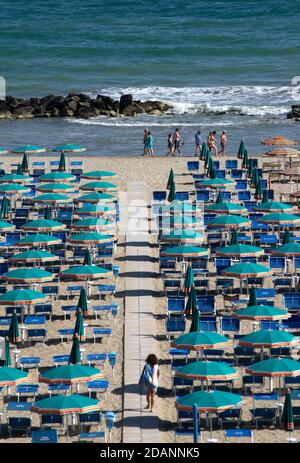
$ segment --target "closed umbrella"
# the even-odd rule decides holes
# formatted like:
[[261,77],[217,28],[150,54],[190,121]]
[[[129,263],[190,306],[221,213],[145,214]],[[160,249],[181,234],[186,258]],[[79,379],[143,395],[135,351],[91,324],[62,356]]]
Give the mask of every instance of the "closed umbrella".
[[252,174],[250,182],[250,187],[252,188],[256,188],[256,187],[258,180],[259,176],[258,178],[258,173],[257,168],[254,168]]
[[189,265],[186,271],[183,284],[183,291],[185,295],[189,294],[194,284],[194,277],[193,270],[191,265]]
[[23,171],[22,166],[21,164],[18,164],[16,174],[21,175],[23,175]]
[[[84,341],[85,339],[85,332],[83,320],[83,315],[81,309],[77,310],[76,321],[75,323],[74,334],[80,342]],[[70,363],[78,363],[78,361],[74,362],[72,360],[72,350],[71,352],[69,362]],[[76,339],[76,337],[73,341],[73,345]],[[80,359],[80,350],[79,352],[79,361]],[[73,346],[72,348],[73,351]]]
[[242,163],[242,167],[243,169],[247,169],[248,167],[249,162],[248,157],[248,153],[246,149],[245,148],[243,155]]
[[237,230],[235,229],[233,229],[231,235],[229,243],[229,245],[234,245],[238,244],[238,237]]
[[84,258],[83,265],[92,265],[92,261],[90,253],[88,249],[86,249]]
[[1,207],[1,208],[0,212],[3,219],[9,219],[10,217],[10,202],[9,200],[5,195],[2,200]]
[[176,199],[176,194],[175,183],[173,180],[170,184],[169,192],[167,200],[171,203],[172,202]]
[[257,304],[256,291],[254,287],[251,287],[249,291],[249,294],[248,307],[251,306],[256,306]]
[[253,164],[253,160],[250,158],[248,162],[247,175],[248,178],[251,178],[253,173],[254,168]]
[[293,410],[291,396],[290,390],[287,390],[286,392],[283,410],[281,418],[281,423],[283,427],[289,434],[288,438],[286,439],[291,442],[293,442],[297,440],[291,436],[291,434],[294,429],[294,423]]
[[[78,316],[79,311],[77,314],[75,327],[73,340],[69,358],[69,365],[72,365],[81,364],[81,357],[79,341],[78,336],[79,338],[79,333],[75,331],[77,330],[75,329],[83,330],[83,334],[84,333],[84,329],[82,319],[82,313],[81,316],[81,321],[79,321]],[[77,323],[81,323],[81,326],[77,325]]]
[[53,219],[52,218],[52,212],[51,207],[47,207],[45,211],[44,218],[44,219],[49,220]]
[[285,230],[282,242],[283,246],[284,245],[291,243],[291,236],[289,230]]
[[87,315],[88,311],[87,296],[85,288],[82,287],[80,293],[79,299],[77,305],[77,310],[81,310],[84,317]]
[[[185,308],[185,313],[186,315],[190,315],[192,312],[193,316],[195,311],[199,312],[198,311],[197,308],[196,291],[195,287],[193,286],[189,294],[187,302]],[[197,326],[196,328],[198,329],[190,329],[190,331],[199,331],[199,317],[198,319]]]
[[10,326],[7,334],[9,339],[11,343],[16,344],[18,341],[19,343],[19,332],[17,315],[15,310],[14,309],[12,316]]
[[263,191],[262,203],[270,202],[269,201],[269,190],[265,189]]
[[204,142],[203,142],[200,154],[200,160],[204,160],[207,154],[208,148],[206,143]]
[[245,145],[243,140],[241,140],[240,143],[237,156],[239,158],[237,159],[242,159],[243,157],[243,156],[245,149]]
[[173,184],[174,180],[174,172],[172,168],[169,173],[168,182],[167,180],[167,185],[166,189],[168,189],[169,191],[171,184],[172,182]]
[[258,179],[255,190],[254,197],[257,201],[258,200],[262,198],[262,193],[261,180],[259,177]]
[[209,149],[208,149],[205,156],[204,161],[204,169],[207,169],[212,159],[211,157],[211,153]]
[[11,360],[10,347],[8,339],[5,339],[5,351],[4,366],[6,367],[10,367],[11,365]]
[[23,172],[27,172],[29,171],[28,162],[27,154],[25,153],[24,153],[21,165]]
[[58,170],[61,171],[61,172],[66,170],[66,165],[64,152],[62,150],[59,163]]

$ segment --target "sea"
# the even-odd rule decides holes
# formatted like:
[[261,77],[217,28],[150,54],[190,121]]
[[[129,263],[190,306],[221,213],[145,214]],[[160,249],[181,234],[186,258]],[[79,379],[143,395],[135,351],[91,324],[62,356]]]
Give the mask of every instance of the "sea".
[[50,94],[65,95],[71,92],[83,92],[93,96],[104,94],[116,98],[129,93],[136,99],[167,101],[173,108],[166,114],[159,116],[144,115],[114,118],[102,116],[92,119],[46,119],[0,121],[0,146],[11,148],[25,144],[37,144],[50,148],[58,144],[70,142],[79,143],[87,147],[87,155],[137,156],[142,153],[144,128],[152,129],[155,155],[165,155],[167,150],[167,136],[178,127],[185,142],[182,148],[183,155],[192,155],[194,151],[194,135],[199,128],[205,140],[209,130],[216,130],[218,138],[223,130],[228,130],[228,153],[236,154],[241,137],[245,142],[249,154],[260,154],[266,151],[260,140],[275,135],[283,135],[300,141],[300,123],[286,118],[292,104],[300,103],[300,1],[262,0],[204,0],[117,0],[59,0],[16,0],[9,2],[0,0],[0,75],[6,79],[6,94],[21,97],[39,97]]

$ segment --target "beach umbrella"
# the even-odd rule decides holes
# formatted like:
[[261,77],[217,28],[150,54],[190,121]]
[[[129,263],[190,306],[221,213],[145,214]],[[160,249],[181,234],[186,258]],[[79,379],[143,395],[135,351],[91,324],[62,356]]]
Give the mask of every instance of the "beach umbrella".
[[54,236],[50,235],[35,233],[37,234],[30,234],[22,238],[18,241],[16,242],[16,246],[37,246],[50,245],[59,244],[63,241],[62,240]]
[[298,343],[297,338],[291,334],[287,332],[279,330],[259,330],[241,337],[238,342],[242,346],[249,346],[253,348],[266,347],[290,347]]
[[5,354],[4,362],[4,366],[6,367],[10,367],[11,365],[11,360],[10,347],[8,339],[5,339],[5,351],[4,356]]
[[255,363],[251,365],[245,370],[247,374],[254,375],[270,377],[295,377],[300,375],[300,362],[290,358],[272,358]]
[[272,213],[265,215],[262,217],[257,219],[258,222],[269,224],[281,224],[298,225],[300,222],[300,218],[299,216],[287,213],[282,212],[280,213]]
[[24,252],[18,253],[8,259],[9,262],[18,262],[35,263],[50,262],[60,260],[59,256],[53,254],[49,252],[41,250],[36,250],[32,249]]
[[181,246],[176,246],[169,248],[168,248],[161,252],[161,255],[164,256],[176,257],[180,258],[195,257],[207,256],[209,252],[209,249],[196,246],[179,245]]
[[[79,333],[75,331],[77,330],[76,329],[82,330],[84,334],[84,329],[82,319],[82,313],[81,316],[81,322],[79,320],[78,316],[78,312],[76,317],[76,321],[73,339],[72,346],[70,353],[69,360],[69,365],[81,364],[81,355],[80,350],[79,339],[78,340]],[[77,325],[77,323],[81,323],[81,325],[82,326]]]
[[19,268],[5,273],[0,277],[4,280],[8,282],[23,283],[34,283],[50,281],[54,279],[55,275],[51,273],[41,269],[33,267],[34,268],[28,268]]
[[293,207],[287,204],[279,202],[268,201],[266,202],[262,202],[262,203],[258,205],[253,207],[255,211],[275,213],[290,211],[294,208]]
[[210,162],[209,162],[206,175],[208,178],[215,179],[216,177],[216,173],[213,163],[212,159],[210,157]]
[[252,174],[250,182],[250,187],[252,188],[256,188],[257,183],[259,178],[257,168],[254,168]]
[[189,294],[194,284],[194,277],[193,270],[191,265],[189,265],[186,271],[183,284],[183,291],[185,295]]
[[86,291],[85,288],[82,287],[80,293],[79,299],[77,305],[77,311],[80,310],[81,310],[83,316],[86,316],[88,312],[88,308]]
[[200,154],[200,160],[204,160],[207,154],[208,150],[207,144],[204,142],[203,142]]
[[225,347],[230,341],[228,338],[216,332],[201,332],[192,332],[186,333],[180,336],[171,342],[171,346],[180,349],[185,349],[199,351],[208,348],[216,349]]
[[107,205],[103,205],[103,204],[98,203],[96,204],[88,205],[81,208],[75,209],[75,213],[79,215],[89,215],[100,216],[110,214],[115,214],[115,209]]
[[21,175],[23,175],[23,171],[22,166],[21,164],[18,164],[16,174]]
[[216,203],[209,205],[205,206],[205,210],[219,213],[223,213],[240,214],[247,212],[247,209],[237,204],[225,202],[220,202],[222,203]]
[[243,169],[247,169],[248,167],[249,162],[248,157],[248,153],[246,149],[245,149],[243,154],[242,163],[242,167]]
[[61,230],[66,228],[66,224],[57,221],[45,219],[40,219],[36,220],[30,221],[20,227],[22,229],[28,231],[34,231],[43,232]]
[[56,147],[52,149],[52,151],[59,152],[67,152],[71,153],[71,152],[75,153],[76,152],[82,152],[86,151],[86,148],[78,144],[74,144],[68,143],[70,144],[63,144]]
[[229,179],[217,178],[212,178],[199,182],[199,186],[203,186],[211,188],[224,188],[227,186],[231,186],[234,184],[234,180]]
[[56,205],[54,204],[68,203],[73,201],[73,199],[65,195],[60,194],[56,193],[47,193],[33,198],[33,202],[36,203],[40,203],[51,204]]
[[15,225],[12,224],[12,223],[1,220],[2,216],[0,211],[0,233],[9,231],[13,231],[15,229]]
[[231,235],[229,245],[234,245],[238,244],[238,237],[237,230],[235,229],[233,229]]
[[257,305],[257,301],[255,288],[253,287],[251,287],[249,291],[249,293],[248,308],[249,306],[253,306]]
[[163,215],[174,214],[178,213],[182,215],[191,214],[195,213],[197,210],[196,206],[193,205],[182,201],[175,200],[171,203],[163,206],[160,206],[160,210]]
[[[85,332],[84,328],[83,315],[81,309],[77,310],[75,326],[74,331],[74,335],[77,336],[73,341],[73,344],[72,349],[70,355],[69,363],[78,363],[80,362],[80,351],[78,341],[81,342],[85,340]],[[74,355],[73,352],[73,346],[76,346],[77,343],[78,347],[78,348],[74,347],[75,352],[77,350],[79,354],[79,362],[77,360],[78,356]],[[73,361],[73,354],[76,361]]]
[[207,228],[222,228],[227,229],[244,227],[248,227],[250,226],[250,222],[248,218],[242,217],[238,215],[223,215],[225,216],[221,216],[217,217],[210,222],[208,223]]
[[14,306],[35,304],[43,302],[48,298],[45,294],[41,292],[28,289],[20,289],[8,291],[0,295],[0,305]]
[[24,153],[21,165],[22,169],[23,172],[27,172],[29,171],[28,162],[27,154],[25,153]]
[[281,245],[275,248],[276,249],[271,249],[270,252],[273,255],[289,257],[300,256],[300,244],[298,243],[289,243],[287,244]]
[[235,264],[222,270],[221,275],[228,276],[234,278],[238,278],[242,279],[250,276],[253,277],[260,277],[267,276],[272,274],[272,270],[268,267],[258,264],[244,262],[246,263],[241,263]]
[[211,153],[209,149],[208,149],[205,156],[204,161],[204,169],[207,169],[209,165],[210,162],[212,162]]
[[254,197],[254,198],[258,200],[262,198],[262,193],[261,180],[259,177],[258,179],[255,190]]
[[108,235],[104,235],[94,232],[84,232],[86,233],[81,233],[72,235],[68,237],[68,241],[73,244],[84,244],[89,245],[101,243],[107,243],[112,242],[114,238],[112,236]]
[[57,171],[59,172],[50,172],[43,175],[39,177],[39,181],[42,182],[48,182],[52,183],[61,182],[65,182],[72,181],[76,179],[76,177],[70,173],[62,171]]
[[253,173],[254,168],[253,164],[253,160],[250,158],[248,161],[247,176],[249,178],[251,178]]
[[6,174],[0,177],[0,182],[3,183],[14,183],[18,184],[26,182],[31,182],[32,180],[32,178],[27,175],[23,175],[22,173],[18,172],[16,173],[10,174]]
[[53,219],[52,218],[52,212],[51,207],[47,207],[44,214],[44,219],[49,220]]
[[59,163],[58,170],[61,172],[66,170],[66,165],[64,152],[62,150]]
[[37,186],[36,189],[38,191],[53,193],[70,192],[73,190],[74,190],[74,186],[72,185],[62,183],[50,182],[52,183],[47,183],[40,185]]
[[256,305],[250,305],[234,313],[233,316],[239,318],[239,319],[250,320],[260,321],[261,320],[273,321],[278,320],[287,319],[291,317],[291,314],[285,310],[280,309],[273,306],[264,305],[260,305],[254,304]]
[[291,243],[291,236],[289,230],[285,230],[282,242],[282,245],[285,245]]
[[290,146],[295,145],[299,142],[289,139],[288,139],[283,136],[275,136],[275,137],[263,140],[261,143],[265,145],[287,146]]
[[83,279],[85,280],[93,278],[106,278],[110,276],[111,276],[112,272],[111,271],[104,268],[99,267],[95,265],[81,265],[77,266],[73,266],[59,273],[62,277],[66,277],[74,279]]
[[292,164],[292,159],[293,157],[298,158],[300,157],[300,151],[296,149],[288,147],[286,148],[279,148],[266,152],[265,156],[270,156],[273,158],[284,158],[289,157],[289,165],[291,168]]
[[7,333],[8,339],[9,337],[10,342],[16,344],[19,340],[19,332],[17,315],[15,310],[14,310],[12,315],[10,324],[9,329]]
[[84,184],[81,186],[79,188],[84,191],[116,191],[118,187],[117,186],[116,184],[111,183],[103,181],[93,181],[95,182],[91,182]]
[[5,183],[1,184],[0,182],[0,193],[5,194],[17,195],[18,194],[31,192],[29,191],[31,190],[27,187],[18,183]]
[[173,183],[174,181],[174,172],[172,168],[171,169],[169,173],[168,182],[167,180],[167,185],[166,189],[168,189],[169,190],[172,182]]
[[83,265],[92,265],[92,261],[90,253],[88,249],[85,250],[84,262],[83,260]]
[[0,368],[0,387],[9,386],[15,386],[23,383],[28,382],[28,372],[24,372],[23,370],[18,369],[5,366]]
[[43,383],[52,384],[58,384],[62,383],[69,384],[92,381],[103,378],[103,376],[99,369],[91,367],[75,364],[69,364],[49,369],[41,374],[39,378],[39,382]]
[[240,257],[259,256],[263,254],[264,254],[264,250],[258,247],[250,245],[242,244],[236,244],[220,248],[216,251],[216,255],[219,256],[225,256]]
[[197,307],[194,307],[192,311],[192,319],[189,332],[192,333],[192,332],[196,332],[200,331],[200,315],[198,310]]
[[220,204],[224,203],[223,198],[223,194],[221,190],[219,190],[217,198],[215,202],[215,204]]
[[172,242],[180,242],[185,243],[191,242],[191,243],[204,241],[205,237],[203,233],[197,231],[191,230],[184,230],[176,229],[166,234],[162,234],[160,239],[161,241]]
[[98,171],[93,171],[81,174],[81,178],[88,179],[93,179],[98,180],[117,177],[117,175],[116,173],[111,171],[97,170]]
[[0,213],[2,218],[6,219],[10,218],[10,202],[9,200],[5,195],[2,200]]
[[171,216],[164,216],[162,219],[162,227],[165,228],[169,228],[173,229],[174,227],[177,228],[183,229],[188,228],[186,229],[195,228],[199,228],[200,225],[199,220],[197,217],[191,215],[187,216],[181,215],[182,216],[177,215],[173,216],[171,213]]
[[171,203],[174,201],[175,201],[176,197],[176,192],[175,183],[173,180],[170,184],[169,192],[168,196],[167,201]]
[[111,194],[107,193],[91,192],[93,193],[88,193],[77,198],[73,198],[75,203],[81,203],[79,202],[86,203],[84,202],[90,203],[107,202],[111,202],[116,201],[117,197]]
[[[193,286],[189,294],[187,302],[185,308],[185,314],[187,315],[194,314],[194,310],[198,312],[197,307],[196,294],[196,290],[194,286]],[[198,317],[197,329],[189,330],[192,331],[199,331],[199,319]]]
[[239,147],[237,157],[239,158],[237,159],[242,159],[244,154],[245,149],[245,145],[243,140],[241,139]]
[[46,150],[45,148],[35,145],[25,145],[13,149],[12,152],[18,154],[36,154],[45,152]]
[[269,202],[269,191],[266,189],[264,189],[263,192],[262,203],[260,204],[264,203]]
[[287,390],[286,393],[285,398],[284,405],[281,418],[281,424],[284,429],[289,433],[288,441],[296,441],[296,439],[291,437],[291,434],[294,429],[294,423],[293,410],[291,396],[290,390]]
[[230,366],[226,362],[206,361],[194,361],[183,366],[178,368],[175,372],[175,377],[179,377],[200,380],[211,381],[215,380],[224,381],[235,379],[238,377],[237,371]]
[[1,147],[0,150],[0,155],[3,155],[8,153],[10,151],[6,149]]

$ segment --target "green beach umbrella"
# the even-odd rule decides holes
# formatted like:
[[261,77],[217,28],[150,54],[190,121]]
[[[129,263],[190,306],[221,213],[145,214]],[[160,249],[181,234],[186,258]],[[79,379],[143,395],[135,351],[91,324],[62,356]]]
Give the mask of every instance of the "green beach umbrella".
[[250,182],[250,187],[252,188],[256,188],[257,183],[258,181],[258,177],[259,179],[257,168],[254,168],[252,174]]
[[8,259],[9,262],[24,262],[28,263],[45,262],[50,262],[60,260],[58,256],[46,251],[40,250],[36,250],[32,249],[24,252],[18,253]]
[[220,248],[216,251],[216,255],[219,256],[225,256],[240,257],[259,256],[265,253],[264,252],[261,248],[255,246],[243,244],[236,244]]
[[251,287],[249,291],[249,294],[248,307],[251,306],[255,306],[257,305],[256,292],[254,287]]
[[290,333],[279,330],[259,330],[241,337],[238,341],[241,346],[249,346],[254,348],[265,347],[290,347],[298,343],[297,338]]
[[95,182],[91,182],[84,184],[81,186],[79,188],[84,191],[116,191],[118,187],[117,186],[116,184],[103,181],[93,181]]
[[[10,341],[12,343],[16,344],[19,340],[19,332],[17,315],[15,310],[14,309],[12,316],[11,321],[8,332],[7,334]],[[0,382],[1,384],[1,380]]]
[[176,246],[169,248],[168,248],[161,252],[161,255],[164,256],[180,257],[184,258],[189,257],[196,257],[207,256],[209,252],[208,248],[204,248],[196,246],[189,246],[183,245],[181,246]]
[[71,181],[76,179],[76,177],[70,173],[62,171],[57,171],[59,172],[50,172],[43,175],[39,177],[39,181],[42,182],[51,182],[49,183],[56,182],[66,182]]
[[223,194],[221,190],[218,193],[217,200],[216,198],[215,204],[220,204],[224,203],[223,198]]
[[62,151],[61,153],[58,169],[61,173],[62,172],[66,170],[66,164],[64,152]]
[[71,235],[68,239],[69,242],[75,244],[85,244],[87,245],[90,244],[105,243],[112,242],[114,238],[110,235],[104,235],[94,232],[85,232],[87,233],[82,233]]
[[168,189],[169,190],[171,185],[174,181],[174,172],[172,168],[171,169],[169,173],[168,182],[167,180],[167,185],[166,189]]
[[0,182],[3,183],[14,183],[19,184],[25,182],[31,182],[32,180],[32,178],[27,175],[23,175],[22,173],[18,172],[17,173],[11,174],[7,174],[0,177]]
[[51,183],[47,183],[40,185],[39,184],[36,188],[37,191],[53,193],[68,192],[72,192],[70,191],[74,190],[74,186],[69,184],[52,182]]
[[260,204],[252,208],[256,211],[275,213],[285,212],[293,210],[293,207],[287,204],[279,202],[267,201],[268,202],[263,202]]
[[65,415],[75,413],[88,413],[100,410],[102,406],[102,402],[97,399],[92,399],[86,396],[74,394],[68,395],[57,395],[40,400],[35,402],[31,407],[31,411],[39,414],[54,414]]
[[77,305],[77,310],[81,309],[83,316],[86,316],[88,312],[88,308],[86,291],[85,288],[82,287],[80,293],[79,299]]
[[194,277],[193,270],[191,265],[190,264],[187,268],[184,279],[183,286],[183,291],[185,295],[189,294],[194,284]]
[[23,283],[33,283],[50,281],[54,279],[55,275],[51,273],[41,269],[33,267],[34,268],[28,268],[20,268],[7,272],[2,275],[2,279],[8,282]]
[[272,250],[271,248],[270,253],[273,255],[289,257],[300,256],[300,244],[298,243],[291,243],[287,244],[281,245]]
[[241,139],[239,147],[237,157],[239,158],[237,159],[242,159],[244,154],[245,149],[245,145],[243,140]]
[[293,377],[300,375],[300,362],[290,358],[272,358],[255,363],[251,365],[245,370],[247,374],[263,376],[270,377],[282,376]]
[[96,203],[98,204],[87,205],[81,208],[75,209],[75,213],[79,215],[91,215],[100,216],[108,214],[115,214],[115,209],[107,205],[102,205],[104,204]]
[[240,319],[249,320],[254,320],[258,321],[263,320],[272,321],[286,319],[290,318],[292,316],[286,311],[272,306],[262,305],[251,305],[234,313],[233,316]]
[[18,154],[33,154],[42,153],[46,151],[46,149],[42,147],[35,145],[25,145],[13,149],[12,152]]
[[10,347],[8,339],[5,339],[5,353],[4,366],[6,367],[10,367],[11,365],[11,360]]
[[192,204],[176,200],[175,199],[172,203],[162,206],[160,206],[161,213],[164,215],[172,214],[176,214],[177,213],[182,215],[195,213],[197,210],[196,206],[192,205]]
[[230,340],[224,336],[216,332],[201,332],[192,332],[186,333],[180,336],[171,342],[171,347],[175,347],[181,349],[186,349],[198,351],[203,349],[210,348],[223,348],[228,344]]
[[263,192],[262,203],[266,203],[269,202],[269,194],[267,189],[264,189]]
[[88,249],[85,250],[84,262],[83,260],[83,265],[92,265],[92,261],[90,253]]
[[206,143],[204,142],[203,142],[200,154],[200,160],[204,160],[207,154],[208,148]]
[[197,404],[197,407],[200,412],[213,412],[217,413],[230,408],[240,405],[243,401],[242,397],[236,394],[231,393],[217,390],[213,391],[199,391],[192,393],[186,395],[177,399],[176,402],[176,407],[181,410],[192,410],[195,403]]
[[51,207],[47,207],[45,211],[44,218],[44,219],[49,220],[53,219],[52,218],[52,212]]
[[189,331],[190,333],[194,332],[198,332],[200,329],[200,315],[198,310],[195,306],[192,310],[192,319]]
[[117,177],[117,175],[116,173],[111,171],[97,170],[98,171],[93,171],[81,174],[81,178],[88,179],[93,179],[98,180]]
[[250,226],[250,222],[248,218],[242,217],[238,215],[223,215],[225,216],[221,216],[217,217],[210,222],[208,223],[207,228],[226,228],[230,229],[231,228],[248,227]]
[[60,194],[56,193],[47,193],[33,198],[33,202],[40,203],[51,204],[55,204],[68,203],[73,201],[73,199],[65,195]]
[[31,192],[29,191],[31,190],[27,187],[18,183],[5,183],[1,184],[0,182],[0,193],[5,194],[17,195],[18,194]]
[[[196,290],[194,286],[193,286],[189,294],[187,302],[185,308],[185,314],[188,315],[189,315],[195,311],[197,311],[198,313],[197,307],[196,294]],[[194,331],[199,331],[199,321],[198,319],[197,329],[191,330]]]
[[241,214],[247,212],[247,209],[243,207],[238,204],[224,202],[222,203],[217,203],[205,206],[205,210],[207,211],[211,211],[221,213],[226,213]]
[[24,153],[21,165],[22,167],[23,172],[28,172],[29,170],[28,163],[28,159],[26,153]]
[[[289,389],[288,391],[287,389],[285,397],[284,405],[281,418],[281,424],[284,429],[289,432],[289,435],[294,430],[294,423],[293,410],[291,396]],[[290,440],[297,440],[295,439],[291,439],[291,436],[289,436],[289,441]]]
[[5,195],[2,200],[0,213],[2,218],[6,219],[10,218],[10,202],[9,200]]
[[255,190],[254,197],[254,198],[258,200],[262,198],[262,193],[261,180],[259,177],[258,179]]
[[22,305],[35,304],[46,301],[47,297],[45,294],[41,292],[28,289],[19,289],[15,290],[8,291],[0,295],[0,305],[7,305],[11,306],[12,305],[16,306]]
[[61,230],[66,228],[66,224],[57,221],[45,219],[40,219],[36,220],[30,221],[20,227],[22,229],[28,231],[36,231],[43,232]]
[[194,361],[179,368],[175,371],[175,377],[180,377],[207,381],[212,380],[216,380],[225,381],[235,379],[238,377],[237,371],[231,367],[226,363],[222,362],[210,361]]
[[20,240],[16,242],[16,246],[35,246],[50,245],[59,244],[63,241],[62,240],[54,236],[50,235],[35,233],[37,234],[30,234],[20,239]]
[[273,272],[270,268],[259,264],[251,263],[238,263],[224,269],[221,273],[223,275],[242,279],[250,276],[255,277],[260,277],[269,275]]
[[233,229],[231,235],[229,245],[234,245],[238,244],[238,237],[237,230],[235,229]]
[[176,197],[176,192],[175,183],[173,180],[170,184],[169,192],[168,196],[167,201],[171,203],[171,202],[175,201]]
[[79,311],[77,314],[75,327],[73,340],[69,358],[69,365],[72,365],[81,364],[81,359],[80,348],[79,339],[78,340],[79,333],[75,331],[77,330],[82,330],[84,333],[84,329],[82,319],[82,313],[81,316],[81,326],[79,326],[80,321],[78,317],[78,316]]
[[247,175],[248,178],[251,178],[253,173],[254,168],[253,164],[253,160],[250,158],[248,162]]
[[209,149],[208,149],[205,156],[204,161],[204,169],[207,169],[209,165],[211,158],[212,160],[211,155],[211,153]]
[[78,203],[80,202],[85,203],[85,202],[89,203],[108,202],[112,202],[116,200],[117,199],[114,195],[107,193],[91,192],[93,193],[88,193],[79,197],[74,199],[74,202]]
[[73,144],[69,143],[71,144],[63,144],[53,148],[53,151],[60,152],[82,152],[86,151],[86,148],[78,144]]
[[243,155],[242,163],[242,167],[243,169],[247,169],[248,167],[249,162],[248,157],[248,153],[246,149],[245,148]]
[[[15,229],[15,225],[12,224],[12,223],[1,220],[0,221],[0,233],[9,231],[13,231]],[[1,213],[0,214],[0,218],[2,218]]]
[[280,213],[273,213],[267,214],[262,217],[257,219],[258,222],[269,224],[291,224],[296,225],[300,223],[300,218],[299,216],[287,213],[282,212]]
[[220,178],[212,178],[210,179],[209,179],[199,182],[199,185],[202,186],[213,188],[223,188],[227,186],[230,186],[234,184],[234,181],[232,180]]
[[74,279],[80,279],[101,278],[106,278],[110,276],[111,276],[112,272],[111,271],[104,268],[99,267],[95,265],[81,265],[77,266],[73,266],[59,273],[63,277],[68,277]]
[[28,372],[24,372],[23,370],[18,369],[5,366],[0,368],[0,385],[1,387],[8,386],[13,386],[24,383],[28,382]]
[[16,173],[20,175],[24,174],[23,173],[22,165],[20,164],[19,163],[17,169]]
[[161,241],[172,242],[180,242],[185,243],[192,242],[200,242],[205,240],[205,237],[203,233],[197,231],[191,230],[182,230],[176,229],[178,230],[174,230],[167,234],[162,234],[161,239]]
[[213,163],[212,159],[210,157],[210,162],[209,162],[206,175],[208,178],[215,179],[216,177],[216,173]]
[[39,382],[43,383],[52,384],[60,384],[58,383],[72,384],[82,382],[87,382],[92,381],[103,378],[103,376],[99,369],[91,367],[81,365],[73,364],[69,364],[49,369],[41,374],[39,378]]
[[[77,310],[75,326],[74,331],[74,333],[77,337],[73,340],[73,344],[70,356],[69,363],[79,363],[80,361],[80,352],[79,348],[78,341],[81,342],[85,340],[85,334],[82,311],[80,309],[78,310]],[[78,348],[77,348],[79,355],[79,361],[72,361],[73,357],[72,355],[73,347],[76,340],[77,342]],[[77,356],[75,354],[74,356],[75,360],[77,360]],[[74,347],[75,351],[76,347]]]
[[291,235],[289,231],[290,230],[285,230],[282,242],[282,245],[285,245],[291,243]]

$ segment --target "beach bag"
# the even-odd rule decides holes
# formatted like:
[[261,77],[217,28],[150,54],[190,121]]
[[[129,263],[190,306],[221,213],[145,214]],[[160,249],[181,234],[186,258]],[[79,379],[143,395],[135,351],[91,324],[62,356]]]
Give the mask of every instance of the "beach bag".
[[140,385],[144,385],[144,376],[146,365],[144,365],[144,367],[140,376],[140,378],[138,384]]

